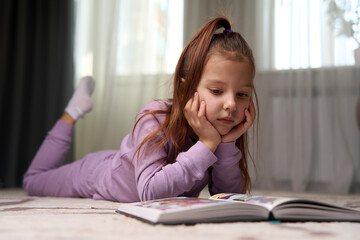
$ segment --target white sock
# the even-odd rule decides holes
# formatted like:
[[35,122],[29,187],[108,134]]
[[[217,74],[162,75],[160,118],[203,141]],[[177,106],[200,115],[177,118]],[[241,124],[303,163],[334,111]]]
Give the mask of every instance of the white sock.
[[90,96],[94,90],[95,84],[95,82],[93,78],[89,76],[82,78],[77,88],[73,94],[65,110],[74,120],[76,120],[80,118],[83,118],[85,114],[91,110],[93,106]]

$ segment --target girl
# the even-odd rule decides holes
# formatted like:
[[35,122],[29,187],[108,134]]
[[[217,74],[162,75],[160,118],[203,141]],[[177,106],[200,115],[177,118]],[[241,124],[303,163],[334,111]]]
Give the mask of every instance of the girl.
[[[38,195],[72,197],[86,197],[123,202],[130,202],[178,196],[198,196],[201,190],[207,185],[211,194],[222,192],[244,193],[251,190],[251,183],[248,171],[247,155],[248,151],[246,132],[252,124],[256,114],[253,102],[255,65],[251,49],[239,33],[233,32],[228,19],[221,17],[208,21],[193,38],[184,49],[178,62],[174,76],[174,86],[173,99],[166,101],[155,101],[143,107],[139,114],[132,132],[124,138],[118,151],[102,151],[86,155],[83,160],[60,166],[69,147],[74,126],[77,119],[84,116],[92,107],[90,96],[94,89],[94,80],[90,77],[83,78],[65,110],[64,114],[48,134],[24,177],[24,187],[30,195]],[[226,29],[221,33],[214,33],[221,28]]]

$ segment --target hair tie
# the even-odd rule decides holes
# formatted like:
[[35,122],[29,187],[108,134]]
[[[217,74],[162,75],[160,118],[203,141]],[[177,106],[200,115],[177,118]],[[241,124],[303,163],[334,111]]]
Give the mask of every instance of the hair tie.
[[226,29],[222,32],[225,33],[231,33],[234,32],[230,29]]

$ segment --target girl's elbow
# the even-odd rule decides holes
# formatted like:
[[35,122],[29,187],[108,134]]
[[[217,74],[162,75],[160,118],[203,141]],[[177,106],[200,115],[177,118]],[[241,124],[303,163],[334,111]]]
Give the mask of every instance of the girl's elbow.
[[151,192],[143,190],[141,194],[139,194],[140,200],[141,201],[148,201],[156,199],[156,197],[154,197],[154,196]]
[[157,199],[166,198],[167,196],[163,194],[158,192],[154,189],[149,187],[149,185],[148,185],[143,188],[138,190],[139,194],[140,201],[148,201]]

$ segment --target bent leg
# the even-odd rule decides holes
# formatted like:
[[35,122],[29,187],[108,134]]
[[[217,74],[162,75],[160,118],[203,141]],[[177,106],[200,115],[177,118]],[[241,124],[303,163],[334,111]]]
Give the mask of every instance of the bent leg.
[[41,145],[23,179],[23,186],[28,193],[32,195],[68,196],[81,196],[74,189],[73,185],[78,183],[73,183],[73,176],[76,176],[82,168],[82,163],[75,162],[64,166],[61,166],[65,158],[65,156],[70,146],[74,125],[77,119],[83,116],[92,109],[92,103],[90,97],[94,89],[95,83],[92,77],[85,77],[80,80],[79,85],[69,102],[62,117],[49,132],[47,136]]
[[24,176],[23,185],[27,192],[32,195],[52,195],[56,195],[66,192],[66,186],[64,190],[61,186],[55,186],[59,183],[58,178],[68,178],[68,171],[60,171],[57,178],[50,177],[49,171],[53,169],[59,169],[63,162],[66,154],[70,146],[74,126],[59,120],[50,131],[36,154],[29,168]]

